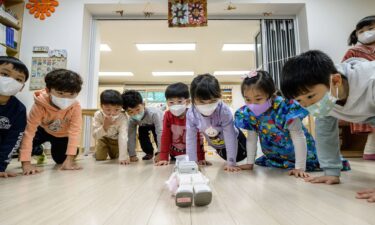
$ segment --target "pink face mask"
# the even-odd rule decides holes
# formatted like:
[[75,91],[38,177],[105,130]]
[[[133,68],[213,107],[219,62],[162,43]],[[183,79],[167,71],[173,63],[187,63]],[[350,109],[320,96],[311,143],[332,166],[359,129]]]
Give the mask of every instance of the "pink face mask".
[[272,106],[271,101],[271,99],[268,99],[265,103],[261,104],[246,104],[249,109],[256,115],[254,116],[258,116],[265,112]]

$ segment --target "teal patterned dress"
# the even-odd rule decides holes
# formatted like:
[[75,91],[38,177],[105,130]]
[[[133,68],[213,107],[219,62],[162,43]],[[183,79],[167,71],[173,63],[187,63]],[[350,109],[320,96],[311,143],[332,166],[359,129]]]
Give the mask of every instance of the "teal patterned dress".
[[[295,169],[295,152],[293,143],[287,126],[292,123],[297,117],[301,120],[308,115],[308,112],[293,100],[287,100],[279,96],[278,96],[273,99],[272,108],[271,108],[259,116],[255,116],[254,114],[246,105],[237,110],[235,114],[235,123],[238,127],[246,130],[255,131],[259,137],[262,150],[264,155],[255,160],[255,164],[262,166],[290,169]],[[307,154],[306,171],[310,171],[319,170],[319,164],[316,152],[314,139],[304,126],[302,128],[306,136],[307,148]]]

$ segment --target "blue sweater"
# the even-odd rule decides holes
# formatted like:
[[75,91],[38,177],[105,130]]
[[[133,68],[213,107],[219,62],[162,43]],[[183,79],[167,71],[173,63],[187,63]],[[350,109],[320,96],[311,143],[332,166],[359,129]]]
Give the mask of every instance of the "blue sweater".
[[21,103],[15,96],[11,96],[6,105],[0,105],[0,172],[4,172],[11,159],[12,154],[17,151],[20,145],[26,124],[26,109],[23,103]]

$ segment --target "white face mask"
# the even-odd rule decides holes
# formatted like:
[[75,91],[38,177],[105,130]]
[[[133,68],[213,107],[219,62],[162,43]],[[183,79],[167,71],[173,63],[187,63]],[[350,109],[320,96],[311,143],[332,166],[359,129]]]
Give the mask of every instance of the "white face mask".
[[177,117],[182,115],[185,111],[186,109],[186,105],[184,104],[182,105],[174,105],[169,107],[170,112],[175,116]]
[[209,104],[199,105],[195,105],[195,106],[200,113],[205,116],[209,116],[213,114],[213,113],[217,107],[220,101],[217,101],[217,102]]
[[375,30],[370,30],[372,31],[366,31],[358,35],[358,40],[363,44],[369,44],[375,42]]
[[120,114],[114,116],[110,116],[106,114],[102,111],[102,112],[105,117],[109,117],[112,118],[112,121],[116,120],[120,115]]
[[63,110],[67,108],[73,104],[76,100],[75,98],[63,98],[57,97],[51,94],[51,99],[53,104],[54,104],[58,107]]
[[12,96],[16,94],[22,89],[23,85],[23,84],[19,82],[14,79],[13,78],[0,76],[0,95],[7,96]]

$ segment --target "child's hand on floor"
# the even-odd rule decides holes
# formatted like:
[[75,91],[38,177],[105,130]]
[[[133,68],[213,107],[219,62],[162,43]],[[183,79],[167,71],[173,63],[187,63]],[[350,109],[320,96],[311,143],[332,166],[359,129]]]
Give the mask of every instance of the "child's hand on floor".
[[15,177],[18,175],[16,173],[6,172],[0,172],[0,177],[6,178],[11,177]]
[[208,161],[204,160],[199,160],[198,163],[198,165],[203,166],[208,166],[212,165],[212,163]]
[[156,153],[154,159],[154,163],[158,163],[160,160],[160,158],[159,153]]
[[243,170],[253,170],[254,165],[252,164],[246,164],[238,166]]
[[310,177],[310,174],[300,169],[293,169],[288,172],[289,176],[293,176],[293,174],[296,178],[300,177],[302,178],[306,178]]
[[241,170],[241,168],[237,166],[235,166],[225,165],[224,170],[230,172],[237,172]]
[[42,169],[39,169],[32,165],[31,164],[30,162],[22,162],[22,165],[23,175],[33,175],[37,173],[39,173],[43,171]]
[[314,183],[325,183],[330,185],[335,184],[339,184],[340,182],[340,178],[337,176],[322,176],[318,177],[310,177],[303,179],[307,182]]
[[157,162],[153,165],[158,166],[168,165],[170,163],[168,161],[162,160],[158,162]]
[[68,155],[64,162],[63,163],[60,169],[63,170],[78,170],[82,169],[82,167],[78,165],[74,162],[74,157],[76,157],[72,155]]
[[375,189],[365,189],[367,190],[358,191],[356,197],[356,198],[361,199],[367,199],[368,202],[373,203],[375,202]]
[[126,165],[130,164],[130,160],[119,160],[120,165]]

